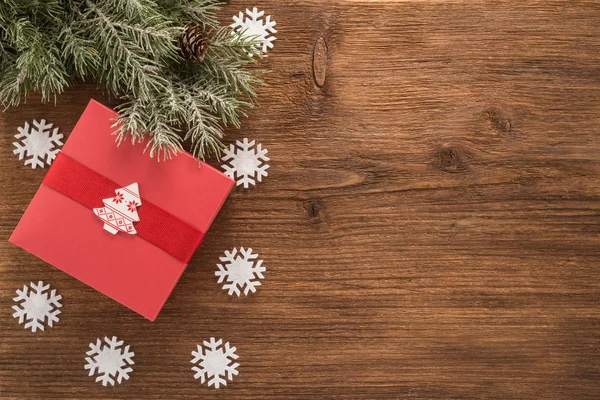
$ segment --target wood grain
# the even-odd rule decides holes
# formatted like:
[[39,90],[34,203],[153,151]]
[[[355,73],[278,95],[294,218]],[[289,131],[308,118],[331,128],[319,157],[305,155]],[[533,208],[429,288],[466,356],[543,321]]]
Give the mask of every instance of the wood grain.
[[[229,139],[248,137],[263,143],[272,159],[268,178],[255,188],[234,191],[156,322],[149,322],[6,241],[38,187],[45,171],[27,169],[12,154],[12,134],[26,120],[44,117],[69,132],[91,96],[103,99],[91,86],[80,86],[59,97],[55,107],[31,102],[3,114],[0,120],[0,189],[0,397],[7,399],[345,398],[460,399],[600,399],[600,3],[596,1],[452,1],[297,1],[265,0],[260,4],[277,22],[277,41],[263,64],[272,71],[242,129],[229,131]],[[64,296],[63,318],[56,327],[36,335],[24,330],[9,314],[15,288],[40,279],[53,283]],[[115,388],[101,388],[82,370],[88,343],[101,335],[116,335],[132,344],[136,365],[131,380]],[[243,298],[229,297],[216,283],[214,272],[220,253],[235,246],[253,247],[266,261],[266,280],[256,294]],[[239,349],[240,374],[227,388],[208,389],[192,378],[190,359],[195,344],[211,336],[224,337]],[[223,9],[223,20],[252,4],[235,0]]]

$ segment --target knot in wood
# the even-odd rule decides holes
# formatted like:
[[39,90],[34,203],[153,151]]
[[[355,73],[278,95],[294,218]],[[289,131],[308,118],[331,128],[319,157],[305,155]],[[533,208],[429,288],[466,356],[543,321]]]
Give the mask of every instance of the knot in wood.
[[435,161],[435,165],[442,171],[451,173],[463,171],[467,169],[467,164],[465,160],[463,155],[459,149],[452,147],[446,146],[439,150],[436,155]]
[[502,133],[510,133],[512,128],[512,124],[510,119],[505,118],[500,110],[496,108],[488,108],[485,112],[485,117],[490,123],[492,127],[496,130]]
[[314,46],[313,51],[312,70],[313,68],[313,77],[316,85],[320,88],[324,86],[326,78],[327,62],[327,58],[328,54],[327,47],[326,43],[323,37],[319,37]]
[[323,222],[324,218],[322,212],[323,205],[320,201],[315,199],[311,199],[306,202],[305,207],[309,220],[313,224],[318,224]]

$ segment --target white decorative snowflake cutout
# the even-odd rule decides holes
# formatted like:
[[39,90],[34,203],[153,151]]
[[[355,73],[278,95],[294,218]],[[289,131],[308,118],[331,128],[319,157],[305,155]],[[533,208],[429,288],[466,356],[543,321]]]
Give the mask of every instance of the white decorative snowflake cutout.
[[52,129],[53,124],[46,123],[46,119],[42,119],[39,123],[36,119],[33,122],[34,127],[30,127],[29,123],[26,122],[24,126],[18,128],[19,133],[14,136],[20,142],[12,142],[16,149],[12,152],[19,155],[19,160],[21,160],[26,156],[28,158],[23,165],[30,165],[34,169],[38,166],[44,168],[44,158],[46,159],[46,163],[50,165],[60,150],[54,147],[63,145],[62,139],[63,135],[58,133],[58,128]]
[[27,319],[24,328],[31,328],[32,332],[36,332],[37,329],[44,330],[44,323],[46,319],[48,326],[52,327],[54,322],[59,322],[58,314],[62,313],[58,308],[62,307],[60,301],[63,297],[56,294],[56,289],[53,289],[50,293],[46,292],[50,287],[50,285],[46,285],[41,281],[36,285],[30,283],[31,291],[25,284],[22,290],[20,289],[16,290],[18,296],[12,299],[20,304],[11,307],[16,311],[13,315],[14,318],[19,318],[20,325]]
[[223,289],[228,289],[228,295],[236,294],[240,297],[240,289],[244,287],[244,294],[246,295],[250,292],[256,292],[256,287],[261,285],[260,279],[265,279],[262,273],[267,270],[262,265],[263,260],[257,260],[258,254],[253,254],[251,248],[247,249],[241,248],[238,256],[236,247],[231,251],[225,251],[225,255],[219,259],[224,263],[217,265],[219,270],[214,273],[219,277],[218,283],[222,283],[225,279],[227,283],[223,285]]
[[87,363],[83,369],[89,369],[89,377],[97,372],[96,382],[101,381],[104,387],[108,384],[115,385],[115,376],[119,385],[123,379],[129,380],[129,373],[134,370],[129,366],[134,364],[132,358],[135,354],[129,351],[130,345],[120,348],[124,344],[123,340],[119,341],[113,335],[112,340],[105,336],[104,340],[105,344],[99,339],[95,343],[90,343],[90,349],[86,354],[94,357],[85,357]]
[[236,348],[230,346],[229,342],[225,343],[224,347],[222,347],[222,339],[215,341],[215,337],[211,337],[209,341],[203,341],[205,348],[197,344],[197,350],[190,353],[195,357],[190,361],[195,365],[191,369],[197,373],[194,376],[195,380],[199,378],[203,385],[208,377],[208,386],[214,385],[217,389],[222,385],[227,386],[227,381],[223,378],[227,373],[227,378],[230,382],[234,375],[238,375],[237,367],[240,365],[232,361],[238,359],[238,355],[235,354]]
[[238,16],[233,16],[234,23],[231,26],[235,32],[242,33],[246,36],[253,37],[257,37],[262,42],[258,46],[264,54],[268,51],[268,49],[273,48],[273,41],[277,39],[273,35],[278,32],[274,28],[276,21],[270,21],[271,16],[267,16],[263,22],[264,11],[258,12],[258,8],[254,7],[251,12],[248,8],[246,11],[247,16],[245,16],[243,12],[240,11]]
[[226,150],[224,156],[220,159],[225,162],[222,166],[227,176],[237,181],[238,186],[243,184],[244,188],[248,188],[250,184],[255,185],[255,178],[258,182],[262,182],[262,178],[269,174],[265,171],[270,167],[266,162],[270,160],[266,155],[269,150],[263,149],[261,143],[254,147],[256,141],[248,142],[248,138],[244,138],[242,142],[236,139],[236,145],[230,143],[230,148]]

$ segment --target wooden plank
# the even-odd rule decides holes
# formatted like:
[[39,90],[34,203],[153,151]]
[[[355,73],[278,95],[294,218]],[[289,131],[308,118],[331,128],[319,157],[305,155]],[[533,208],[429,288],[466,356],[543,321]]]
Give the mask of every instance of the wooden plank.
[[[600,227],[600,138],[600,3],[593,1],[284,1],[266,0],[260,4],[278,22],[275,48],[261,64],[271,70],[258,102],[241,129],[229,131],[229,139],[249,137],[268,147],[272,162],[268,178],[255,188],[235,190],[157,321],[152,323],[6,242],[46,172],[26,168],[12,156],[12,133],[26,120],[44,117],[69,132],[91,96],[103,99],[91,86],[80,86],[60,96],[55,107],[31,101],[0,116],[0,188],[0,296],[0,398],[112,398],[116,399],[193,398],[402,398],[425,399],[506,398],[595,399],[600,391]],[[9,316],[14,289],[37,279],[51,282],[64,296],[63,318],[56,327],[35,335],[24,330]],[[82,370],[88,343],[101,335],[116,335],[128,340],[136,354],[133,378],[117,388],[101,388]],[[223,250],[236,246],[252,247],[265,258],[266,279],[255,295],[232,299],[217,286],[213,271]],[[193,380],[189,355],[197,343],[212,336],[225,338],[238,348],[240,373],[226,389],[209,389]],[[224,20],[249,4],[232,0],[222,12]]]

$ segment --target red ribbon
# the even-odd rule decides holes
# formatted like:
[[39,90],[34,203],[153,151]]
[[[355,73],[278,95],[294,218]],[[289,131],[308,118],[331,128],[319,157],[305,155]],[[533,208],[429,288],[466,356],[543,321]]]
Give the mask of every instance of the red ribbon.
[[[187,264],[204,238],[204,233],[150,202],[142,197],[142,206],[137,210],[140,221],[135,223],[135,228],[139,237],[158,247]],[[114,196],[114,191],[125,185],[120,185],[103,176],[61,152],[54,161],[52,166],[43,180],[43,184],[53,189],[91,210],[96,207],[101,207],[103,198]],[[98,229],[102,229],[102,221],[98,219]]]

